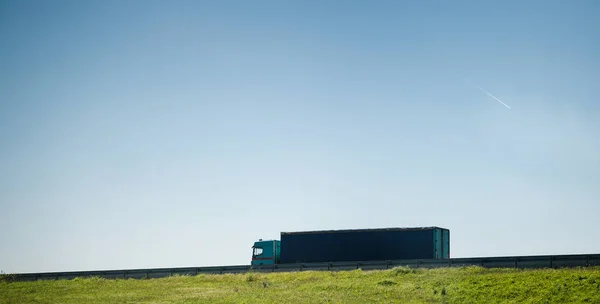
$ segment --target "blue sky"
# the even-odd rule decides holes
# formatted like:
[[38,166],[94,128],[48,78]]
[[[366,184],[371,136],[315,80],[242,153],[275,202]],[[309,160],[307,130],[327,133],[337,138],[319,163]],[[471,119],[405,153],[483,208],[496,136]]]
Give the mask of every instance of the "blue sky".
[[[255,239],[279,238],[280,231],[391,227],[442,226],[451,230],[451,257],[600,253],[600,102],[600,36],[599,3],[576,1],[329,1],[1,1],[0,8],[0,271],[25,272],[248,264]],[[473,82],[511,106],[510,110],[475,87]]]

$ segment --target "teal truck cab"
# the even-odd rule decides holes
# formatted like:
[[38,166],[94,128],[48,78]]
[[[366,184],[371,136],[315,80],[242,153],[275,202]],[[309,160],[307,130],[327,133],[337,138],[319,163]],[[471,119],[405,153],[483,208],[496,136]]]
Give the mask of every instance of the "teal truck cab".
[[269,240],[263,241],[261,238],[259,241],[255,242],[253,246],[252,245],[253,251],[251,265],[268,265],[279,264],[280,252],[280,240]]

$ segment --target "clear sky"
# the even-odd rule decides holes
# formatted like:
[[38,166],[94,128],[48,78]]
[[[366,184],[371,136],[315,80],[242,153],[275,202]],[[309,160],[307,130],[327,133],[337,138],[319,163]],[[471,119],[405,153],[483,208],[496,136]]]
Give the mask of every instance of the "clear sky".
[[[587,253],[600,253],[600,29],[599,1],[274,1],[5,1],[0,1],[0,271],[27,272],[250,264],[252,242],[260,239],[278,239],[280,231],[393,227],[439,226],[451,229],[451,257]],[[477,88],[476,84],[508,105],[509,109]]]

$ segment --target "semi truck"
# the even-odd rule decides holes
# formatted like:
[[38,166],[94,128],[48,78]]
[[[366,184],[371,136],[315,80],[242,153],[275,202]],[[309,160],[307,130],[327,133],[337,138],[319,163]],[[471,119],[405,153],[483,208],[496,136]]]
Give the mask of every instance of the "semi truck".
[[403,228],[393,227],[387,228],[332,230],[285,232],[281,232],[280,240],[265,240],[259,239],[253,246],[251,265],[264,265],[302,263],[367,261],[422,259],[450,259],[450,236],[449,229],[437,227],[415,227]]

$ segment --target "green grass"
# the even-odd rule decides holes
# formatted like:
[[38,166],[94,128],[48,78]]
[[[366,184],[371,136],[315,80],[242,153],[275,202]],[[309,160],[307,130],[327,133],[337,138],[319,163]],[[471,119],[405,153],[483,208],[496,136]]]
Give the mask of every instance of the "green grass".
[[278,273],[252,273],[231,275],[202,275],[187,277],[180,276],[145,280],[123,279],[111,280],[95,278],[51,281],[23,282],[10,282],[0,280],[0,303],[600,303],[600,267],[556,270],[549,269],[541,270],[489,269],[475,267],[444,269],[416,269],[398,268],[382,271],[312,272]]

